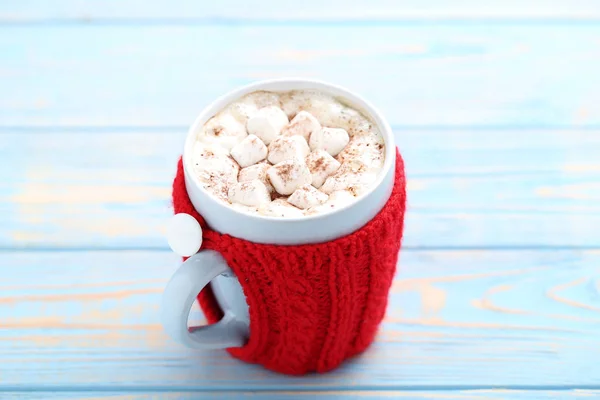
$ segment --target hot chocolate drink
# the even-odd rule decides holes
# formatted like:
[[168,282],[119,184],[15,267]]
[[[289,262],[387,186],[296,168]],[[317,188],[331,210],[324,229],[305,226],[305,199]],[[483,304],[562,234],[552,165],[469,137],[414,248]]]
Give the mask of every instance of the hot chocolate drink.
[[242,212],[272,217],[301,218],[307,216],[330,212],[353,202],[374,185],[384,164],[385,143],[379,130],[368,117],[337,98],[316,90],[295,90],[286,92],[255,91],[231,103],[205,123],[196,133],[192,157],[193,171],[204,188],[218,200]]

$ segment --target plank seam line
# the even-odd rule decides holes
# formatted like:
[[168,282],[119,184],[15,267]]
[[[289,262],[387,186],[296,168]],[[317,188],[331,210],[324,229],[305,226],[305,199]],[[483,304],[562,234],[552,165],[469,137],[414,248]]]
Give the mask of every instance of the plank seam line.
[[[117,125],[95,126],[91,125],[71,126],[49,125],[0,125],[0,134],[7,133],[23,132],[30,133],[45,133],[48,131],[56,133],[91,133],[95,132],[99,133],[114,132],[144,132],[153,131],[157,132],[172,131],[178,130],[187,133],[189,125],[165,125],[149,126],[133,125],[129,126],[123,125]],[[549,132],[596,131],[600,130],[600,124],[594,124],[581,126],[573,125],[474,125],[413,125],[391,124],[392,130],[427,131],[508,131],[512,130]]]
[[[594,251],[600,250],[600,246],[549,245],[513,246],[425,246],[403,245],[401,251],[417,252],[444,251],[500,251],[504,252],[519,251]],[[32,246],[30,247],[0,247],[0,253],[68,252],[167,252],[172,253],[170,248],[163,246],[150,246],[112,247],[108,246],[102,247],[86,247]]]
[[347,387],[339,386],[325,387],[317,385],[296,386],[274,385],[265,386],[251,385],[244,388],[233,388],[229,386],[204,387],[186,386],[125,386],[113,385],[83,386],[75,385],[69,386],[63,385],[33,386],[22,384],[24,385],[0,385],[0,392],[20,392],[24,393],[39,392],[115,392],[123,393],[158,392],[166,393],[171,392],[202,392],[206,393],[217,392],[239,393],[244,392],[315,392],[353,391],[357,392],[386,391],[462,391],[495,390],[545,391],[600,390],[600,385],[384,385],[380,386],[374,385],[355,386]]
[[7,16],[0,17],[0,26],[5,27],[38,26],[163,26],[167,25],[182,26],[220,26],[237,27],[252,26],[275,27],[312,27],[317,26],[340,27],[372,27],[404,25],[412,26],[443,25],[498,25],[503,26],[520,25],[535,26],[562,25],[580,27],[600,24],[600,15],[590,15],[583,12],[579,15],[573,15],[569,17],[535,16],[509,16],[497,17],[481,15],[466,16],[416,15],[412,17],[364,18],[360,17],[326,18],[320,19],[275,17],[257,18],[224,17],[214,16],[210,17],[168,18],[95,17],[33,18],[11,18]]

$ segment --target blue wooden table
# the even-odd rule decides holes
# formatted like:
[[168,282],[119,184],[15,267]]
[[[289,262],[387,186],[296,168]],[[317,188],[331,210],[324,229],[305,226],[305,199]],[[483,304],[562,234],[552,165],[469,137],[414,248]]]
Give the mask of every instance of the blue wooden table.
[[[250,2],[239,0],[158,2],[152,1],[0,0],[0,385],[0,398],[62,399],[217,398],[287,399],[301,397],[328,398],[538,399],[600,397],[600,19],[600,2],[593,0],[511,1],[322,0]],[[164,335],[158,316],[161,291],[180,261],[169,250],[163,233],[170,214],[170,185],[188,126],[210,100],[237,86],[260,79],[287,76],[319,78],[346,86],[371,99],[389,118],[406,163],[409,193],[404,246],[385,321],[371,349],[332,373],[299,378],[278,375],[236,361],[222,351],[201,352],[184,349]],[[203,320],[195,309],[193,319]]]

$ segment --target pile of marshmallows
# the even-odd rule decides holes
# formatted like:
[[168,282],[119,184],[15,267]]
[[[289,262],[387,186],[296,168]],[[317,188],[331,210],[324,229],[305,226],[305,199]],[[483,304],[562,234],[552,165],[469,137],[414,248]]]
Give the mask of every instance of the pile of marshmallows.
[[[259,109],[247,122],[246,129],[249,135],[231,148],[230,155],[241,166],[238,177],[238,182],[230,186],[227,199],[232,203],[250,207],[259,207],[268,205],[270,210],[267,214],[285,216],[300,216],[304,215],[299,209],[305,210],[329,202],[337,204],[350,202],[354,198],[348,191],[336,191],[336,181],[326,179],[338,170],[340,163],[334,158],[346,147],[350,139],[347,131],[343,129],[323,127],[313,115],[305,111],[300,111],[289,123],[287,115],[278,107],[270,106]],[[288,197],[286,201],[282,198],[271,201],[273,191],[280,195],[275,197]],[[298,208],[290,207],[289,203]]]

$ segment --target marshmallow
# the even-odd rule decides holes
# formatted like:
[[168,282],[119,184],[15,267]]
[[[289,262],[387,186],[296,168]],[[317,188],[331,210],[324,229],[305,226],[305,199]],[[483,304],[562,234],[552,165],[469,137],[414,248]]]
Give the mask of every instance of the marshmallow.
[[228,192],[228,198],[231,203],[237,203],[248,206],[259,206],[270,202],[271,198],[269,192],[263,183],[259,179],[246,182],[241,182],[231,186]]
[[216,197],[227,202],[228,192],[228,187],[233,184],[237,183],[237,178],[239,171],[239,165],[226,153],[228,152],[219,146],[200,143],[196,143],[193,150],[193,162],[192,167],[195,174],[206,189],[213,193]]
[[298,217],[303,217],[303,212],[299,209],[295,207],[283,199],[277,199],[269,203],[265,204],[258,208],[258,213],[264,215],[264,216],[281,217],[293,218]]
[[340,166],[340,163],[328,153],[323,150],[316,150],[308,155],[306,159],[306,163],[312,175],[312,185],[317,188],[320,188],[328,177],[332,174],[337,171]]
[[328,194],[336,191],[347,190],[356,196],[360,195],[362,193],[372,184],[377,180],[377,174],[368,172],[358,173],[351,172],[341,173],[339,169],[337,173],[327,178],[323,185],[321,186],[320,190]]
[[328,198],[328,196],[316,189],[311,185],[304,185],[294,191],[287,201],[291,204],[301,209],[305,209],[324,203]]
[[338,128],[322,128],[322,129],[311,134],[309,143],[311,150],[323,149],[333,156],[335,156],[342,151],[349,142],[349,136],[345,129]]
[[267,177],[267,171],[271,166],[266,162],[264,163],[260,163],[244,168],[239,171],[238,180],[240,182],[245,182],[250,181],[256,179],[260,180],[267,188],[272,193],[274,189]]
[[336,191],[330,194],[328,200],[323,204],[333,208],[338,208],[344,206],[353,202],[356,198],[352,194],[344,190]]
[[290,122],[282,131],[282,135],[288,136],[292,136],[297,135],[302,136],[307,142],[311,134],[316,131],[321,129],[321,125],[317,119],[311,114],[305,111],[300,111]]
[[306,215],[311,215],[328,212],[338,208],[342,207],[355,201],[355,197],[349,192],[345,190],[337,191],[330,194],[328,200],[322,204],[312,207],[306,210]]
[[346,129],[350,136],[353,136],[357,134],[368,134],[372,127],[372,123],[367,119],[358,111],[348,107],[342,107],[338,112],[332,115],[332,125]]
[[198,136],[198,141],[208,144],[217,144],[229,150],[246,137],[247,135],[244,125],[237,120],[230,114],[219,114],[219,115],[210,119],[204,126],[202,134]]
[[295,159],[303,159],[310,153],[310,149],[305,139],[300,136],[280,136],[270,143],[268,150],[268,161],[274,164],[276,164],[286,160]]
[[288,124],[288,117],[279,107],[273,106],[269,106],[260,109],[250,118],[248,120],[246,126],[248,133],[256,135],[267,145],[280,134],[281,130]]
[[221,180],[227,183],[233,183],[237,182],[237,176],[239,172],[239,167],[235,161],[229,156],[221,156],[214,155],[203,158],[196,159],[194,163],[194,170],[200,178],[207,180],[214,180],[216,179]]
[[248,206],[238,203],[232,203],[230,204],[231,208],[235,209],[243,213],[252,214],[256,214],[258,209],[257,207]]
[[260,161],[265,159],[268,153],[267,148],[263,142],[256,136],[251,134],[231,149],[231,155],[242,168],[255,164]]
[[338,154],[337,159],[345,166],[350,166],[354,172],[362,172],[366,171],[375,172],[380,170],[383,166],[385,155],[385,145],[382,138],[379,138],[373,135],[354,135],[343,151]]
[[290,195],[298,188],[304,185],[311,183],[312,179],[310,171],[304,162],[304,161],[296,159],[283,161],[271,167],[267,170],[267,174],[270,181],[273,186],[278,193],[284,195]]
[[257,106],[250,102],[234,102],[227,107],[226,110],[229,111],[234,118],[245,126],[249,118],[253,116],[258,110]]
[[328,199],[325,204],[331,205],[332,204],[339,207],[340,206],[346,205],[354,201],[355,197],[347,191],[342,190],[340,191],[336,191],[330,194]]
[[330,99],[325,98],[321,100],[311,101],[311,107],[306,110],[312,113],[320,122],[322,126],[327,126],[334,127],[343,128],[345,127],[337,124],[336,116],[340,113],[344,106],[336,102],[331,103]]

